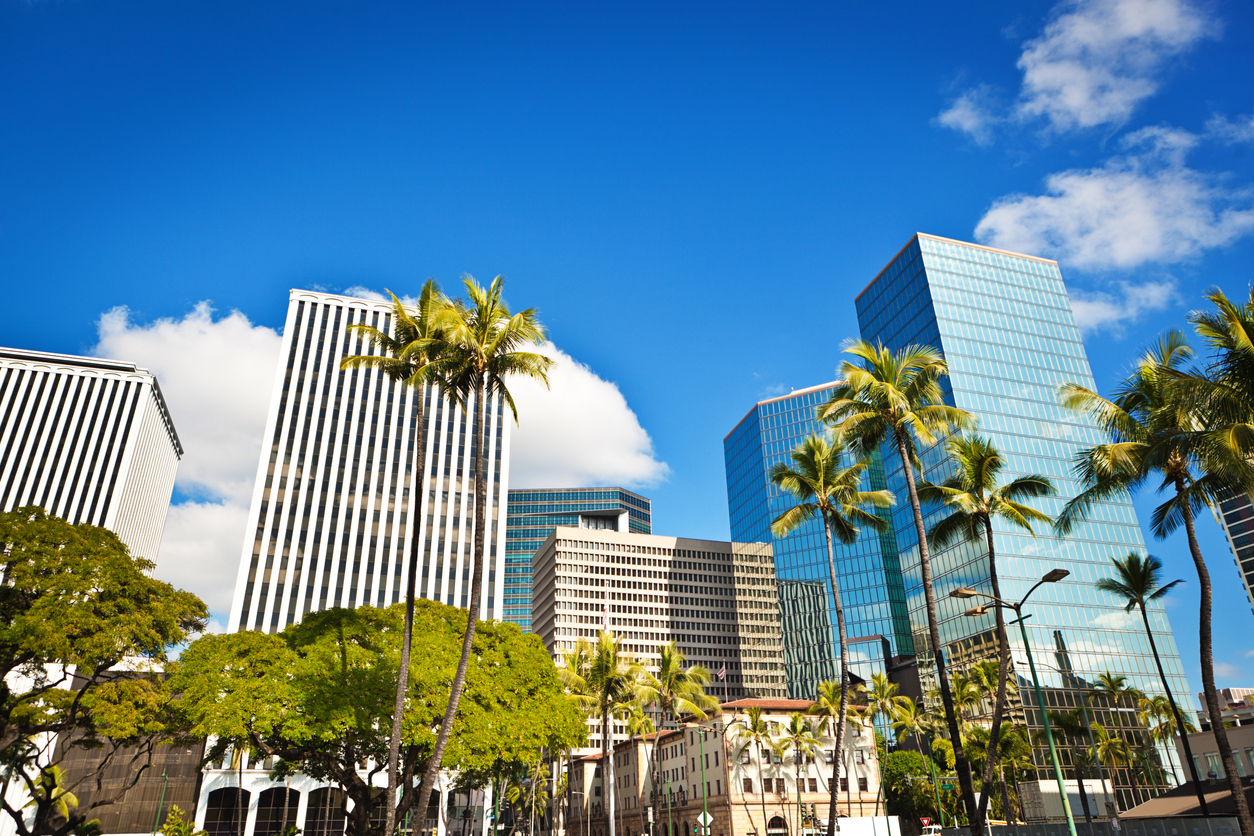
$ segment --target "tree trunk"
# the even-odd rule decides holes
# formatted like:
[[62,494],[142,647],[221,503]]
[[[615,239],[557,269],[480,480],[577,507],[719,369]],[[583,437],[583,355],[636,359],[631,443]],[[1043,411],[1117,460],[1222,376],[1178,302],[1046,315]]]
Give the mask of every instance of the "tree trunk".
[[[1211,580],[1196,537],[1192,510],[1187,498],[1182,478],[1176,477],[1177,498],[1181,505],[1190,550],[1198,574],[1200,587],[1200,656],[1203,692],[1211,722],[1212,730],[1236,809],[1236,817],[1242,836],[1254,836],[1254,826],[1244,790],[1241,784],[1226,731],[1214,681],[1211,617],[1212,603]],[[1187,733],[1182,725],[1179,732],[1187,741]]]
[[1085,791],[1080,760],[1073,750],[1074,770],[1080,799],[1086,824],[1089,826],[1089,833],[1092,833],[1092,818],[1087,795]]
[[415,430],[416,441],[415,448],[416,460],[411,471],[408,526],[411,538],[410,560],[407,574],[406,593],[406,609],[393,720],[388,752],[387,797],[389,801],[385,822],[385,833],[389,835],[395,832],[399,761],[399,750],[402,732],[412,640],[416,590],[417,566],[420,553],[420,518],[424,467],[425,463],[426,435],[423,424],[426,387],[421,385],[416,391]]
[[[756,741],[759,749],[759,786],[763,819],[763,832],[759,836],[766,836],[766,832],[768,828],[768,820],[766,810],[765,797],[766,791],[763,778],[763,770],[762,772],[763,761],[766,757],[766,752],[763,748],[760,741]],[[835,798],[833,795],[833,806],[830,814],[833,819],[835,818],[835,809],[834,804]]]
[[607,823],[607,833],[611,836],[615,836],[616,830],[616,824],[614,815],[616,786],[613,757],[613,748],[610,744],[611,726],[611,714],[608,701],[603,701],[602,710],[602,781]]
[[[1209,816],[1202,784],[1196,770],[1191,748],[1185,728],[1183,718],[1174,698],[1164,671],[1148,617],[1146,608],[1142,602],[1140,609],[1152,652],[1165,693],[1173,713],[1186,755],[1189,773],[1193,779],[1195,793],[1199,803],[1199,808],[1203,816]],[[1168,760],[1170,763],[1170,749],[1173,748],[1170,741],[1163,741],[1168,751]]]
[[983,828],[978,816],[970,766],[963,749],[960,729],[951,691],[939,633],[937,607],[933,586],[929,547],[918,494],[905,436],[902,431],[894,429],[899,454],[902,464],[918,540],[922,583],[926,606],[929,636],[933,651],[938,682],[955,757],[955,765],[963,803],[967,813],[972,836],[983,836]]
[[[1009,643],[1002,606],[995,606],[994,610],[999,649],[998,680],[988,746],[982,778],[982,786],[977,809],[979,828],[983,829],[1000,754],[999,744],[1001,723],[1007,700],[1007,684],[1011,660]],[[995,598],[1001,598],[997,571],[993,528],[991,519],[985,516],[984,520],[989,563],[989,570],[992,593]]]
[[848,666],[849,662],[845,623],[839,587],[836,578],[832,538],[829,522],[825,517],[823,521],[829,568],[830,585],[836,615],[841,671],[840,697],[833,748],[833,782],[830,793],[830,807],[833,812],[829,815],[828,836],[832,836],[839,831],[838,819],[835,813],[839,783],[839,772],[842,761],[843,738],[848,702],[849,678]]
[[479,613],[483,571],[486,518],[486,490],[485,473],[487,458],[485,439],[487,377],[481,376],[475,398],[474,436],[475,452],[474,564],[472,568],[472,580],[468,603],[467,623],[458,668],[452,683],[448,704],[431,754],[425,770],[419,792],[418,805],[420,810],[425,809],[441,766],[442,760],[465,681]]

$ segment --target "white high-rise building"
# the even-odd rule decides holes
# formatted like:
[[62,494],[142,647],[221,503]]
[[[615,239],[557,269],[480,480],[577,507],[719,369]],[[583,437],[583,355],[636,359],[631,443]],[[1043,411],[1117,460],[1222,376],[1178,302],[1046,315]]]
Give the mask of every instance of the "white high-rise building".
[[[425,459],[419,464],[415,418],[418,392],[371,369],[340,370],[343,357],[371,353],[371,347],[345,330],[350,323],[365,323],[389,333],[392,303],[292,289],[283,342],[250,511],[248,526],[229,624],[235,629],[280,630],[310,612],[338,606],[387,605],[402,600],[412,536],[420,538],[419,596],[456,606],[468,606],[473,546],[473,399],[467,402],[468,413],[427,388],[424,410]],[[487,522],[481,618],[502,618],[504,538],[502,498],[507,494],[510,415],[495,398],[488,405]],[[421,466],[422,482],[417,530],[411,523],[410,476],[415,465]]]
[[113,530],[135,556],[156,560],[178,466],[183,451],[157,381],[151,373],[130,363],[0,347],[0,512],[33,505],[72,523],[87,523]]

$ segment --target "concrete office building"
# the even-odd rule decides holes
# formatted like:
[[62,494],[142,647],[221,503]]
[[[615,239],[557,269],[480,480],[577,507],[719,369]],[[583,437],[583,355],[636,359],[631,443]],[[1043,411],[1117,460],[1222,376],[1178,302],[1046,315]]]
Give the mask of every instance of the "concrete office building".
[[556,526],[565,526],[592,529],[605,529],[644,534],[651,534],[651,502],[647,498],[618,487],[553,488],[511,489],[508,493],[504,577],[504,618],[530,632],[532,607],[532,556]]
[[1253,612],[1254,610],[1254,505],[1249,494],[1240,494],[1231,497],[1221,503],[1216,515],[1227,537],[1237,570]]
[[[1097,390],[1056,262],[918,233],[856,299],[862,338],[898,350],[910,344],[930,345],[942,351],[950,369],[943,385],[946,401],[973,414],[980,430],[1004,456],[1003,480],[1031,473],[1043,473],[1053,481],[1058,496],[1033,501],[1033,505],[1053,517],[1081,488],[1072,471],[1076,454],[1108,439],[1089,417],[1061,408],[1056,397],[1059,386],[1070,381]],[[1142,624],[1123,611],[1122,602],[1093,588],[1096,579],[1110,574],[1110,559],[1146,549],[1134,507],[1127,499],[1104,502],[1065,539],[1040,525],[1035,536],[997,524],[996,537],[1002,596],[1015,601],[1054,567],[1070,571],[1068,579],[1038,588],[1027,608],[1029,637],[1042,680],[1058,710],[1067,710],[1105,672],[1127,676],[1130,685],[1152,695],[1162,691]],[[993,630],[993,613],[969,619],[963,615],[974,601],[949,598],[947,593],[962,585],[988,592],[986,550],[981,542],[960,542],[932,556],[943,646],[947,655],[961,655],[973,638]],[[914,526],[899,459],[884,455],[887,484],[899,499],[891,514],[924,691],[935,684],[933,655],[928,640]],[[1166,673],[1176,695],[1190,693],[1171,629],[1161,603],[1155,603],[1148,614]],[[1018,631],[1010,636],[1027,726],[1040,728],[1040,710],[1026,698],[1030,681]],[[922,451],[923,478],[939,483],[953,471],[942,448]],[[1114,777],[1122,810],[1135,804],[1133,776],[1122,766]],[[1110,729],[1120,723],[1099,706],[1093,718]],[[929,527],[947,512],[928,507],[925,521]],[[1049,664],[1064,646],[1066,663]],[[1045,764],[1044,750],[1037,750],[1038,764]]]
[[176,473],[183,451],[156,378],[147,371],[129,363],[0,347],[0,468],[0,512],[33,504],[72,523],[87,523],[113,530],[135,556],[156,560]]
[[[293,289],[291,293],[282,347],[249,516],[249,522],[229,624],[235,629],[280,630],[310,612],[338,606],[387,605],[401,601],[413,537],[419,537],[419,596],[456,606],[468,607],[473,541],[474,462],[473,399],[468,404],[469,415],[428,388],[420,393],[371,369],[340,370],[340,361],[347,356],[370,353],[371,347],[345,330],[350,323],[366,323],[387,332],[391,324],[391,303]],[[508,488],[508,451],[512,421],[496,398],[488,404],[487,528],[481,618],[501,618],[503,595],[501,505]],[[416,506],[409,492],[413,468],[420,468],[423,489]],[[416,397],[425,398],[423,427],[415,427]]]
[[[723,440],[732,540],[771,542],[780,592],[789,694],[791,699],[815,699],[818,683],[839,677],[839,657],[825,537],[820,520],[809,520],[787,537],[777,538],[770,531],[772,521],[797,503],[795,499],[770,482],[770,471],[779,463],[791,464],[790,453],[808,436],[827,432],[815,419],[815,409],[829,400],[836,384],[830,382],[757,403]],[[855,544],[832,543],[850,645],[851,674],[866,681],[876,672],[890,673],[912,666],[913,645],[900,566],[893,535],[865,529]],[[884,489],[884,467],[877,458],[864,476],[863,490]],[[855,463],[846,456],[844,466]]]
[[[537,552],[534,561],[534,629],[556,661],[581,638],[594,642],[601,629],[609,629],[621,640],[624,651],[648,665],[657,663],[659,647],[675,640],[689,663],[702,665],[714,673],[725,667],[725,680],[714,680],[707,692],[723,700],[745,697],[782,698],[785,692],[781,627],[771,546],[758,543],[721,542],[587,529],[557,527]],[[594,732],[589,746],[600,746],[600,732]]]

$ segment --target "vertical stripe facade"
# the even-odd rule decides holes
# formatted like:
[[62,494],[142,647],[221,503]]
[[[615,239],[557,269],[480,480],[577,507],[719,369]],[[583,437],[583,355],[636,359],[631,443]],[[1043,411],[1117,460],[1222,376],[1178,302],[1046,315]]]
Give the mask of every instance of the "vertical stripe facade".
[[[419,537],[419,596],[456,606],[468,606],[473,539],[474,463],[473,398],[466,403],[468,414],[430,389],[419,391],[393,381],[374,369],[340,370],[343,357],[378,352],[346,329],[360,322],[390,333],[391,304],[293,289],[251,508],[230,622],[234,629],[281,630],[309,613],[331,607],[384,606],[401,601],[412,537]],[[500,500],[508,488],[509,417],[499,399],[491,399],[486,407],[488,457],[484,584],[480,605],[484,617],[501,618],[504,556]],[[410,495],[415,466],[421,468],[420,496]],[[424,397],[422,428],[415,425],[418,396]]]
[[87,523],[108,528],[120,537],[133,554],[155,561],[182,449],[171,418],[154,376],[131,363],[0,348],[0,511],[33,505],[73,523]]

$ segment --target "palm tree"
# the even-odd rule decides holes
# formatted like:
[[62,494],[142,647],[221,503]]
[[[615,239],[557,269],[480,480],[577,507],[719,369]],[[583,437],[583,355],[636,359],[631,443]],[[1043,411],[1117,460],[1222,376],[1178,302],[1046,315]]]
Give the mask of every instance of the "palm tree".
[[780,740],[785,751],[793,752],[798,810],[797,824],[794,832],[800,833],[800,825],[802,817],[802,804],[803,784],[802,769],[808,758],[812,759],[815,753],[821,750],[822,743],[815,733],[815,728],[802,712],[793,712],[790,716],[788,726],[782,730]]
[[[820,435],[812,435],[803,441],[792,454],[793,468],[782,462],[773,467],[770,476],[773,483],[797,499],[798,503],[775,519],[770,527],[774,537],[785,537],[805,522],[818,516],[823,525],[829,569],[829,587],[835,611],[841,667],[840,696],[834,739],[833,781],[830,804],[835,809],[837,794],[836,786],[843,742],[844,718],[848,703],[849,663],[845,620],[836,574],[832,538],[834,534],[845,545],[853,544],[861,533],[858,524],[865,524],[879,531],[889,527],[885,520],[865,510],[862,506],[889,507],[894,500],[890,491],[860,491],[862,478],[867,468],[866,460],[847,468],[839,467],[840,451]],[[834,833],[834,815],[828,833]]]
[[[640,737],[646,741],[649,734],[653,734],[656,730],[652,721],[645,711],[645,705],[641,701],[641,690],[638,683],[634,693],[635,699],[626,706],[623,712],[629,739],[633,744],[636,737]],[[645,804],[642,796],[638,805],[641,833],[645,832]],[[643,792],[643,784],[638,789],[638,794]]]
[[928,763],[932,776],[932,781],[937,810],[944,825],[943,809],[940,802],[938,785],[935,770],[935,762],[930,746],[926,751],[922,745],[922,735],[926,734],[930,737],[935,733],[937,724],[935,715],[920,702],[907,697],[900,705],[891,724],[899,741],[908,735]]
[[[1049,516],[1025,504],[1021,500],[1055,494],[1051,480],[1040,474],[1023,475],[1003,485],[1000,478],[1005,464],[998,450],[984,437],[974,434],[951,438],[946,444],[947,453],[956,466],[956,473],[940,485],[922,484],[918,493],[922,500],[941,502],[952,512],[934,525],[929,535],[931,546],[939,551],[957,542],[984,540],[988,556],[989,580],[992,596],[1001,598],[994,537],[994,519],[1034,535],[1033,523],[1053,524]],[[982,774],[982,787],[977,807],[978,829],[982,829],[996,765],[1001,724],[1007,701],[1007,683],[1011,666],[1011,653],[1002,606],[994,608],[999,654],[999,666],[990,731]]]
[[[883,718],[891,722],[909,699],[898,694],[899,685],[890,681],[884,672],[873,672],[869,690],[865,685],[858,685],[859,693],[866,699],[865,715],[870,723],[873,735],[876,721]],[[877,816],[883,787],[883,780],[878,783],[875,810]],[[878,755],[878,744],[875,749]]]
[[423,285],[416,305],[411,310],[392,293],[391,334],[363,323],[350,324],[347,329],[380,353],[345,357],[340,363],[341,369],[372,368],[414,390],[414,425],[418,442],[410,472],[408,519],[411,539],[406,591],[406,610],[387,766],[387,798],[392,800],[386,806],[385,833],[394,831],[400,748],[412,642],[417,570],[420,553],[419,522],[427,435],[423,432],[426,391],[442,395],[446,387],[437,370],[448,349],[438,322],[449,303],[433,279]]
[[[1188,318],[1213,352],[1204,374],[1189,375],[1184,382],[1187,396],[1199,407],[1199,413],[1207,416],[1207,442],[1226,454],[1235,453],[1237,462],[1248,463],[1254,456],[1254,288],[1250,292],[1249,299],[1243,306],[1233,302],[1218,288],[1207,293],[1207,299],[1215,305],[1214,312],[1193,312]],[[1248,467],[1226,475],[1243,487],[1248,488],[1249,474]]]
[[[711,675],[706,667],[698,665],[685,666],[685,657],[674,640],[660,648],[656,673],[643,671],[637,689],[637,698],[643,705],[658,704],[664,722],[669,720],[677,724],[682,716],[691,716],[697,720],[706,720],[709,710],[718,710],[717,699],[704,693],[704,687],[711,682]],[[653,761],[650,773],[650,780],[654,788],[658,785],[654,776],[658,775],[658,748],[655,744],[653,751]]]
[[1080,798],[1086,823],[1092,832],[1092,816],[1088,796],[1084,785],[1082,767],[1087,766],[1092,757],[1092,751],[1086,746],[1088,729],[1080,709],[1073,709],[1066,712],[1049,712],[1049,721],[1059,735],[1071,743],[1072,760]]
[[[1094,749],[1094,754],[1099,762],[1103,762],[1109,767],[1112,783],[1120,766],[1131,764],[1132,758],[1131,749],[1126,741],[1120,736],[1111,734],[1101,725],[1093,722],[1089,727],[1096,738]],[[1137,789],[1135,782],[1135,775],[1132,779],[1132,788],[1135,799]]]
[[1129,685],[1126,676],[1107,671],[1098,676],[1095,682],[1094,691],[1105,698],[1108,703],[1113,709],[1113,714],[1116,724],[1116,734],[1123,740],[1129,752],[1131,752],[1131,746],[1124,734],[1124,727],[1123,718],[1119,710],[1121,704],[1126,698],[1134,705],[1141,692]]
[[954,747],[956,768],[963,802],[972,826],[972,836],[982,836],[970,768],[962,745],[958,719],[953,703],[939,631],[938,613],[933,585],[930,551],[914,474],[917,445],[935,445],[939,435],[972,426],[973,420],[967,412],[945,404],[939,380],[947,374],[947,363],[937,349],[914,345],[895,353],[882,345],[859,340],[849,343],[845,351],[859,362],[845,361],[837,373],[842,382],[828,403],[818,408],[817,418],[837,428],[841,441],[848,444],[864,458],[883,443],[891,444],[900,458],[916,531],[929,635],[948,728]]
[[[1138,715],[1141,722],[1148,728],[1151,739],[1164,747],[1168,753],[1168,765],[1171,766],[1171,754],[1176,736],[1180,736],[1186,749],[1186,756],[1190,763],[1192,775],[1196,775],[1190,746],[1187,741],[1187,735],[1197,731],[1196,724],[1186,715],[1181,715],[1177,707],[1168,695],[1142,696],[1138,703]],[[1195,785],[1201,786],[1195,779]]]
[[616,795],[615,789],[614,760],[611,756],[612,719],[630,703],[637,701],[637,689],[645,671],[636,660],[621,653],[619,641],[609,630],[600,633],[589,660],[585,682],[587,692],[593,696],[597,713],[601,721],[602,769],[602,785],[606,800],[607,829],[609,836],[615,836],[616,826],[614,815]]
[[425,810],[437,776],[465,682],[480,607],[487,522],[487,424],[486,405],[489,395],[507,404],[516,421],[518,414],[505,382],[511,377],[526,377],[547,384],[547,372],[554,361],[542,355],[519,350],[522,346],[543,344],[546,335],[532,308],[512,314],[502,299],[503,277],[497,276],[486,289],[466,275],[464,282],[470,306],[448,305],[437,315],[435,324],[442,332],[446,352],[435,368],[463,408],[473,399],[474,416],[473,433],[475,464],[474,545],[471,584],[468,597],[469,609],[460,660],[450,688],[450,697],[420,785],[417,810]]
[[[1150,554],[1144,557],[1132,550],[1124,559],[1111,559],[1116,576],[1099,579],[1095,584],[1096,588],[1123,599],[1125,611],[1139,609],[1171,714],[1176,728],[1183,728],[1185,723],[1167,680],[1148,617],[1147,607],[1149,603],[1164,598],[1172,588],[1183,582],[1180,578],[1164,585],[1160,581],[1162,565],[1158,559]],[[1189,741],[1186,734],[1182,739],[1187,761],[1201,809],[1206,809],[1202,784],[1197,774]]]
[[[747,718],[734,722],[728,730],[740,744],[737,754],[743,761],[746,754],[750,756],[756,751],[758,758],[758,786],[762,807],[763,827],[761,833],[766,833],[767,818],[765,800],[765,789],[763,779],[763,762],[766,758],[766,753],[774,744],[778,732],[776,723],[764,717],[761,707],[751,706],[746,711]],[[835,818],[834,808],[830,815]]]
[[1160,490],[1169,488],[1173,494],[1152,513],[1152,531],[1162,540],[1183,525],[1200,584],[1199,641],[1203,692],[1243,836],[1254,836],[1254,825],[1227,738],[1214,681],[1211,615],[1212,593],[1209,573],[1196,537],[1193,514],[1222,495],[1226,489],[1251,487],[1254,476],[1247,459],[1238,453],[1239,445],[1216,444],[1213,437],[1203,432],[1196,404],[1190,404],[1190,389],[1181,383],[1184,364],[1192,355],[1182,333],[1167,332],[1139,361],[1133,373],[1120,384],[1112,401],[1074,383],[1064,384],[1059,393],[1063,406],[1089,414],[1112,440],[1079,453],[1075,471],[1087,488],[1065,506],[1057,524],[1060,532],[1067,533],[1098,503],[1140,487],[1152,478],[1162,478]]

